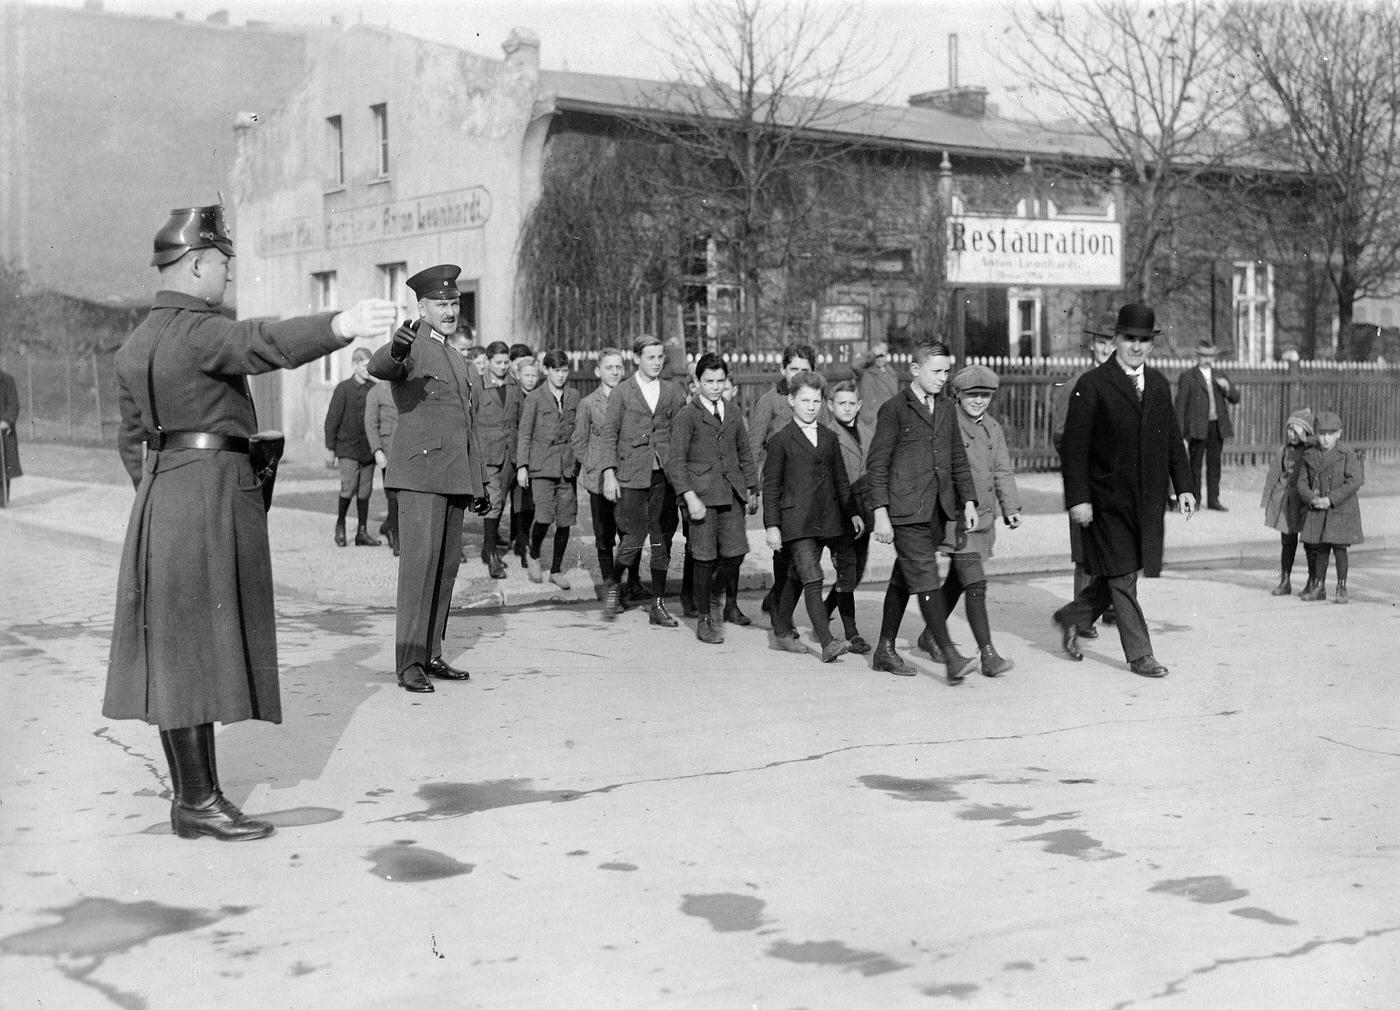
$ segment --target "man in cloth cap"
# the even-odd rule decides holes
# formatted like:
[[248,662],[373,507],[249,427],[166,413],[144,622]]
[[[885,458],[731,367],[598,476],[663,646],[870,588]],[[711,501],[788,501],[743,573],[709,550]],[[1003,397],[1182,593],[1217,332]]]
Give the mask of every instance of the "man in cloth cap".
[[1206,508],[1218,511],[1228,511],[1220,499],[1220,483],[1223,442],[1234,434],[1228,407],[1240,401],[1241,394],[1225,374],[1213,368],[1218,349],[1212,344],[1202,340],[1196,345],[1197,366],[1180,374],[1178,379],[1175,402],[1178,425],[1187,442],[1193,491],[1200,500],[1203,463],[1206,477]]
[[1168,669],[1154,657],[1147,626],[1137,599],[1137,576],[1159,577],[1162,565],[1165,503],[1169,480],[1176,491],[1179,511],[1188,518],[1195,511],[1195,498],[1189,487],[1189,465],[1171,401],[1170,385],[1162,374],[1144,364],[1157,331],[1154,310],[1145,304],[1128,304],[1120,308],[1114,329],[1114,354],[1079,380],[1070,400],[1061,447],[1065,503],[1071,520],[1080,526],[1088,583],[1053,617],[1061,632],[1063,649],[1074,661],[1084,658],[1078,644],[1078,628],[1091,624],[1112,602],[1124,654],[1133,672],[1146,677],[1164,677]]
[[219,205],[177,209],[156,235],[151,263],[161,274],[151,311],[115,355],[121,410],[118,451],[137,490],[120,564],[116,607],[103,714],[112,719],[137,718],[157,725],[171,773],[173,830],[181,838],[254,839],[273,834],[273,824],[247,817],[222,795],[216,769],[213,723],[251,719],[281,722],[272,578],[264,493],[250,460],[250,438],[258,429],[246,376],[299,366],[356,340],[381,336],[394,324],[394,306],[371,298],[346,311],[275,321],[231,321],[220,312],[235,252]]
[[[1092,327],[1082,329],[1085,348],[1090,352],[1092,364],[1069,377],[1065,382],[1055,387],[1052,421],[1052,446],[1060,453],[1070,401],[1078,381],[1091,370],[1107,361],[1114,353],[1114,328],[1116,324],[1116,312],[1109,310],[1102,313]],[[1074,566],[1072,589],[1076,596],[1089,581],[1084,568],[1083,548],[1079,525],[1071,519],[1069,523],[1069,535],[1072,561]],[[1078,629],[1079,636],[1088,639],[1098,638],[1098,629],[1091,623]],[[1105,624],[1112,624],[1116,616],[1111,603],[1102,616]]]
[[395,663],[398,682],[406,691],[422,693],[435,691],[429,676],[444,680],[468,680],[469,672],[450,666],[442,656],[446,622],[459,564],[464,513],[468,507],[479,514],[485,509],[484,467],[476,436],[475,373],[469,361],[446,343],[456,330],[460,308],[459,266],[445,264],[423,269],[405,282],[417,294],[420,319],[404,323],[370,360],[368,374],[388,382],[399,417],[389,450],[385,486],[398,492],[399,552]]

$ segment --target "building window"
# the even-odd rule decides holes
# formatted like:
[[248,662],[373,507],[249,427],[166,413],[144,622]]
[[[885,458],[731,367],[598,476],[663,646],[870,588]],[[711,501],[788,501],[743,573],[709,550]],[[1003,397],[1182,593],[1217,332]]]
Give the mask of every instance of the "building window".
[[330,188],[338,188],[343,186],[345,181],[344,146],[343,121],[340,115],[326,117],[327,128],[328,156],[331,171],[329,181]]
[[370,106],[374,124],[374,134],[377,146],[377,153],[376,176],[383,177],[390,174],[388,122],[387,117],[387,105],[382,103]]
[[1011,357],[1032,359],[1046,356],[1043,328],[1041,324],[1043,301],[1040,289],[1008,288],[1008,346]]
[[396,326],[410,317],[412,305],[411,293],[406,285],[407,273],[407,264],[403,262],[379,264],[382,288],[381,297],[395,304],[397,314],[395,324]]
[[1234,263],[1233,276],[1234,336],[1237,356],[1241,361],[1253,363],[1272,361],[1274,353],[1274,316],[1273,309],[1274,269],[1272,264],[1255,261]]
[[[334,311],[337,307],[337,276],[335,271],[312,273],[312,304],[316,312]],[[328,354],[320,359],[318,377],[322,382],[333,383],[337,381],[336,355]]]
[[697,237],[690,242],[685,252],[680,299],[682,310],[682,326],[686,348],[698,354],[707,351],[718,351],[735,346],[738,336],[741,300],[739,286],[723,282],[732,272],[730,260],[724,245],[712,237]]

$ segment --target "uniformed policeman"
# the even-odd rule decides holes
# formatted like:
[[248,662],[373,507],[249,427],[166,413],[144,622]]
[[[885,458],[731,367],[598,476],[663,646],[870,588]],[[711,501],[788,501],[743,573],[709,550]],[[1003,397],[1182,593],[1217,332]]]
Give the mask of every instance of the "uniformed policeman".
[[394,306],[380,299],[362,301],[348,311],[274,321],[231,321],[220,312],[234,253],[221,205],[176,209],[155,237],[152,263],[161,273],[151,311],[116,354],[121,419],[117,449],[137,490],[120,565],[114,625],[103,714],[113,719],[138,718],[158,726],[172,777],[172,829],[181,838],[254,839],[273,834],[273,824],[245,817],[221,792],[216,770],[213,723],[254,719],[281,722],[273,593],[264,493],[248,452],[258,424],[245,376],[302,365],[359,338],[380,337],[394,324]]
[[464,510],[482,511],[485,502],[484,473],[475,433],[474,370],[468,361],[445,342],[456,330],[459,312],[458,266],[445,264],[424,269],[406,281],[417,296],[420,319],[400,326],[390,343],[378,349],[370,361],[369,374],[390,382],[399,420],[389,452],[385,485],[398,491],[400,552],[397,596],[396,671],[399,684],[409,692],[433,692],[430,676],[446,680],[468,680],[469,672],[449,666],[442,655],[445,626],[459,563]]

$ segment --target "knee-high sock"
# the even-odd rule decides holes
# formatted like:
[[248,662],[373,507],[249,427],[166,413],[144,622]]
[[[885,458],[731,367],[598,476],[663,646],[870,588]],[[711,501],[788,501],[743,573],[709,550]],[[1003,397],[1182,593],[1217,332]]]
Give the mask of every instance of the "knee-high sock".
[[952,647],[952,641],[946,626],[946,613],[943,608],[943,600],[941,590],[918,593],[919,606],[926,625],[937,645],[943,648]]
[[348,497],[341,497],[338,499],[337,512],[337,519],[338,525],[344,525],[346,520],[351,499]]
[[653,597],[660,599],[666,595],[667,585],[667,569],[659,569],[651,568],[652,588]]
[[780,587],[775,584],[774,589],[780,591],[774,605],[772,625],[775,632],[788,633],[795,631],[794,618],[796,608],[802,587],[796,578],[786,578]]
[[717,562],[709,561],[693,560],[693,580],[691,590],[691,599],[698,612],[701,619],[709,619],[712,603],[714,578]]
[[501,519],[497,517],[485,517],[483,521],[483,545],[481,555],[483,560],[496,553]]
[[964,590],[957,564],[955,561],[949,565],[949,570],[940,589],[943,601],[943,607],[945,615],[952,614]]
[[556,526],[553,539],[553,548],[550,572],[558,575],[561,571],[570,537],[571,527],[565,526]]
[[836,592],[836,604],[840,614],[845,635],[848,640],[858,636],[855,611],[854,593],[846,591]]
[[696,599],[695,590],[695,568],[696,562],[687,543],[684,551],[682,580],[680,593],[682,600],[688,600],[695,604]]
[[1316,545],[1304,542],[1303,545],[1307,567],[1307,575],[1309,581],[1316,581],[1317,553]]
[[907,588],[892,581],[887,587],[882,608],[882,618],[879,636],[882,640],[886,639],[892,641],[897,636],[904,612],[907,606],[910,594]]
[[1295,561],[1299,538],[1297,534],[1281,534],[1281,572],[1285,575],[1290,575]]
[[979,649],[992,644],[986,604],[986,581],[979,581],[966,587],[966,613],[968,621]]
[[742,562],[742,556],[730,556],[721,559],[724,574],[723,583],[725,588],[726,606],[737,606],[739,590],[739,579]]
[[824,646],[833,639],[829,625],[829,621],[822,596],[822,584],[819,582],[802,585],[802,593],[806,609],[813,628],[814,633],[819,643]]
[[543,543],[549,528],[547,524],[533,523],[530,530],[529,539],[529,557],[535,560],[539,560]]
[[1346,582],[1348,575],[1349,564],[1348,549],[1346,545],[1332,545],[1332,552],[1336,561],[1336,576],[1338,583]]
[[1330,544],[1320,543],[1315,546],[1315,555],[1316,581],[1319,586],[1324,585],[1327,578],[1329,563]]
[[356,498],[357,514],[357,524],[358,528],[363,529],[367,528],[370,501],[368,497]]

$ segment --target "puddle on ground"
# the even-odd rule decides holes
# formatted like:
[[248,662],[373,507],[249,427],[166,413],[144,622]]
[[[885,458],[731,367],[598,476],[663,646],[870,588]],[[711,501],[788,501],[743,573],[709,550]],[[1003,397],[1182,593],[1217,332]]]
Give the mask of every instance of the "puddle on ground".
[[969,983],[953,983],[945,985],[926,987],[920,990],[925,996],[938,997],[949,996],[964,1000],[970,997],[980,988],[976,985]]
[[1231,910],[1230,914],[1244,918],[1251,919],[1275,925],[1298,925],[1297,921],[1282,917],[1261,908],[1253,907],[1244,907]]
[[928,802],[947,802],[965,798],[953,787],[957,783],[988,779],[987,775],[969,775],[946,778],[910,779],[887,775],[866,775],[859,778],[860,782],[869,788],[879,790],[902,800]]
[[847,947],[838,940],[793,943],[778,940],[767,949],[768,956],[798,963],[806,963],[840,967],[847,971],[856,971],[865,976],[871,976],[901,970],[910,966],[878,952],[857,950]]
[[1086,861],[1094,861],[1122,857],[1123,853],[1103,848],[1101,842],[1080,829],[1064,829],[1019,839],[1021,841],[1045,843],[1043,849],[1046,853],[1067,855]]
[[1040,826],[1053,821],[1069,820],[1082,816],[1079,811],[1062,812],[1043,816],[1023,818],[1017,815],[1032,808],[998,804],[984,805],[976,804],[959,811],[955,816],[959,819],[973,821],[993,820],[998,822],[998,826],[1026,827]]
[[1009,971],[1013,970],[1022,971],[1033,971],[1035,966],[1032,962],[1026,961],[1014,961],[1004,964],[1003,969]]
[[343,815],[342,811],[331,808],[317,807],[299,807],[268,813],[258,813],[249,815],[256,819],[269,822],[280,828],[306,826],[326,823],[340,819]]
[[373,850],[366,858],[375,863],[369,871],[387,881],[412,883],[436,880],[471,873],[475,865],[463,863],[443,853],[434,850],[419,848],[411,843],[398,843]]
[[564,802],[574,800],[583,794],[576,791],[564,790],[536,790],[529,787],[533,779],[523,778],[486,781],[477,783],[430,783],[420,787],[415,795],[428,803],[427,809],[398,815],[387,819],[391,821],[416,821],[454,818],[503,807],[541,802]]
[[625,862],[606,862],[599,865],[598,869],[618,871],[635,871],[639,869],[637,865]]
[[1185,897],[1195,902],[1208,904],[1232,901],[1247,896],[1249,891],[1234,886],[1228,877],[1218,875],[1213,875],[1166,880],[1159,882],[1148,888],[1149,892],[1172,894]]
[[715,931],[722,932],[755,930],[765,922],[761,914],[766,903],[762,900],[749,896],[730,893],[684,894],[681,909],[684,914],[706,919]]
[[1091,778],[1066,778],[1057,780],[1063,784],[1094,784],[1098,780]]

